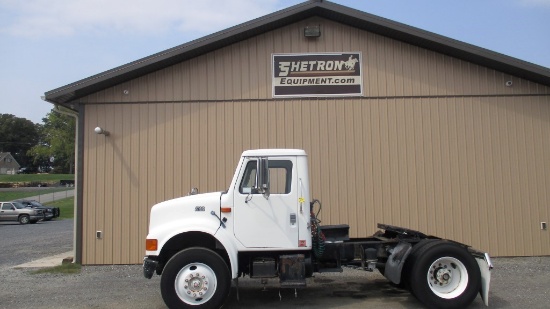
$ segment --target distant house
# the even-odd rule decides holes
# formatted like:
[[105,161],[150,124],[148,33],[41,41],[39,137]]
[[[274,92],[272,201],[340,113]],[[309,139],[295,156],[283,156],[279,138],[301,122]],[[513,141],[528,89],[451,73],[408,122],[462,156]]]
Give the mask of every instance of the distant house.
[[20,166],[19,164],[11,154],[12,153],[6,152],[0,152],[0,174],[16,174],[17,170],[19,170]]

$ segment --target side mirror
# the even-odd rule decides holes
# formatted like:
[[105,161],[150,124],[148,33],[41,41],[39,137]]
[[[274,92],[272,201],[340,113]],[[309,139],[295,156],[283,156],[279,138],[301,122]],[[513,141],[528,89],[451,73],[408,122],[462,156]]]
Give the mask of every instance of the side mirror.
[[269,189],[269,172],[268,159],[266,158],[258,158],[257,165],[256,184],[256,188],[259,192],[263,194],[266,199],[268,198],[270,194]]

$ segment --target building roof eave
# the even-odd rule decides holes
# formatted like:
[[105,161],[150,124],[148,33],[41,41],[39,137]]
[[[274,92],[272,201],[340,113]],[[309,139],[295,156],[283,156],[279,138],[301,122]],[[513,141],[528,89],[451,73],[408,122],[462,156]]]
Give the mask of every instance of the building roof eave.
[[545,85],[550,86],[550,69],[482,48],[410,26],[327,1],[308,1],[267,15],[169,49],[61,87],[45,92],[45,100],[52,103],[64,105],[90,94],[164,68],[215,50],[313,16],[317,16],[331,20],[414,45],[500,71],[512,75]]

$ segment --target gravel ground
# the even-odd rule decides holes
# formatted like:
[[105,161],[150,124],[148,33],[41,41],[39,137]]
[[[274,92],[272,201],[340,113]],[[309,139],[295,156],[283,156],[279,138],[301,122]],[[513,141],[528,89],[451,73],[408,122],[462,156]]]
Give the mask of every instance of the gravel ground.
[[[93,266],[83,267],[81,274],[73,275],[31,274],[30,270],[14,269],[3,269],[0,285],[0,307],[17,309],[22,308],[165,308],[159,289],[159,277],[155,276],[150,280],[144,279],[139,264],[129,266]],[[240,302],[236,298],[236,288],[232,289],[226,308],[383,308],[423,308],[423,306],[406,291],[394,287],[379,274],[346,269],[343,274],[320,274],[308,281],[308,288],[299,291],[296,299],[293,290],[281,290],[281,301],[275,280],[271,280],[264,292],[258,280],[241,279],[239,283]],[[533,258],[494,258],[495,269],[493,274],[489,308],[547,308],[550,301],[550,257],[537,257]],[[469,308],[486,308],[479,296]]]
[[[80,274],[74,275],[42,274],[32,274],[30,269],[14,269],[13,266],[36,259],[69,251],[72,243],[72,220],[61,220],[22,226],[9,223],[0,223],[1,244],[0,259],[0,308],[165,308],[159,291],[160,279],[157,275],[150,280],[144,279],[140,265],[94,266],[84,266]],[[406,291],[396,288],[378,273],[369,273],[346,268],[342,274],[318,274],[308,281],[308,288],[299,291],[296,298],[293,290],[278,290],[276,280],[270,280],[264,291],[258,279],[240,279],[239,284],[240,301],[237,301],[236,288],[232,290],[225,308],[416,308],[424,307]],[[529,258],[494,258],[489,308],[548,308],[550,303],[550,257],[533,257]],[[479,296],[469,308],[486,308]]]

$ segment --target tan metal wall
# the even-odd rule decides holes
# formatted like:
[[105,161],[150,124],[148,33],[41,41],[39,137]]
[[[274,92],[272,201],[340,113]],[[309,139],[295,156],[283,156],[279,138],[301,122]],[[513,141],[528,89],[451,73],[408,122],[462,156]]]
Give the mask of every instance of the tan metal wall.
[[[314,19],[283,28],[97,93],[85,98],[84,148],[83,219],[83,264],[141,263],[150,207],[157,202],[186,194],[192,186],[197,186],[201,192],[226,189],[242,150],[258,148],[304,148],[310,156],[312,195],[323,202],[323,224],[349,223],[353,237],[373,234],[377,222],[406,226],[467,243],[496,255],[550,255],[550,239],[548,232],[539,230],[540,222],[549,220],[550,144],[550,91],[547,87],[322,19]],[[270,59],[272,52],[363,51],[365,98],[337,99],[271,100]],[[323,33],[318,41],[310,41],[301,37],[303,26],[311,23],[321,24]],[[92,133],[97,125],[111,132],[109,137]],[[103,239],[95,240],[95,231],[104,231]],[[506,80],[514,80],[514,87],[504,87]]]
[[[314,18],[300,23],[291,25],[193,59],[102,91],[85,98],[81,102],[143,102],[268,99],[272,98],[271,83],[271,53],[328,52],[362,51],[363,73],[364,96],[370,97],[419,96],[482,95],[550,94],[550,88],[460,60],[354,28],[322,19]],[[318,40],[303,38],[303,27],[310,24],[321,25],[322,35]],[[513,87],[506,87],[505,82],[509,80],[514,82]],[[128,95],[124,95],[124,90],[128,90]]]

